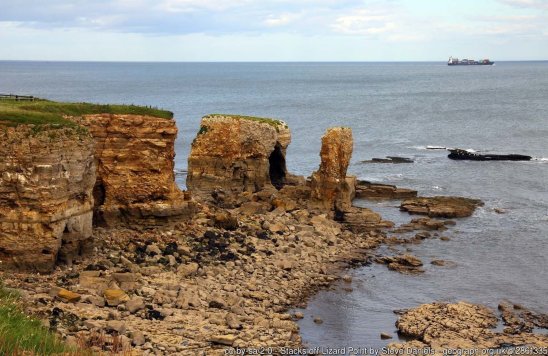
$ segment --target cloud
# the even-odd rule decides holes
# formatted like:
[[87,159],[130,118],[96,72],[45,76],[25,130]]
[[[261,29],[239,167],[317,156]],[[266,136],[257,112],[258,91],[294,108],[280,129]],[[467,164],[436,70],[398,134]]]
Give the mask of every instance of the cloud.
[[498,0],[499,2],[503,4],[508,5],[515,7],[523,8],[544,9],[544,10],[548,9],[548,3],[544,0]]
[[299,14],[293,14],[287,13],[285,14],[275,15],[271,15],[267,17],[264,21],[264,24],[269,27],[273,27],[284,26],[300,18],[302,16]]
[[[248,38],[273,35],[302,37],[310,41],[314,38],[337,38],[331,45],[338,41],[351,41],[355,39],[365,47],[374,42],[380,46],[406,45],[417,49],[430,43],[437,47],[443,43],[488,41],[492,39],[534,37],[545,39],[547,33],[548,13],[548,0],[496,0],[482,10],[483,15],[479,16],[472,0],[460,0],[458,13],[447,12],[448,7],[441,2],[430,4],[418,1],[388,0],[175,0],[47,0],[4,1],[0,13],[0,25],[10,23],[9,28],[31,29],[63,37],[63,32],[76,31],[91,32],[103,35],[134,34],[149,40],[169,36],[175,43],[180,36],[203,35],[214,38],[244,37]],[[298,51],[300,46],[294,46],[290,51]]]
[[[0,21],[17,22],[28,27],[41,28],[89,28],[102,31],[158,34],[225,33],[225,34],[264,31],[275,31],[292,23],[299,32],[307,32],[304,24],[311,25],[316,29],[328,28],[325,24],[339,11],[351,9],[363,1],[357,0],[336,1],[332,0],[233,0],[229,1],[211,0],[96,0],[49,0],[45,2],[37,0],[20,0],[3,3],[0,13]],[[296,23],[296,19],[301,18],[303,14],[307,14],[301,23]]]
[[375,35],[394,31],[397,27],[393,19],[386,15],[372,12],[368,10],[362,9],[350,15],[346,15],[336,18],[335,23],[331,26],[334,31],[344,34],[357,35]]

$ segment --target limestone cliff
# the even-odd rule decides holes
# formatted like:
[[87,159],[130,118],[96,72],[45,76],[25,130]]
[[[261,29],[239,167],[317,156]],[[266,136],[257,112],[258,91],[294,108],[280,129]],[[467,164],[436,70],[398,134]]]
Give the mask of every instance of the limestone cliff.
[[97,165],[97,180],[94,190],[96,223],[111,226],[122,224],[155,225],[166,221],[171,217],[192,216],[193,204],[189,194],[184,193],[176,186],[174,176],[174,144],[177,133],[177,128],[173,119],[141,115],[111,114],[95,114],[93,115],[84,115],[80,123],[88,127],[96,143],[95,157]]
[[95,181],[95,166],[93,157],[94,145],[91,136],[80,128],[53,128],[30,125],[22,125],[14,127],[0,126],[0,208],[0,268],[19,267],[42,271],[51,270],[57,259],[70,261],[74,255],[80,253],[92,232],[93,197],[92,192]]
[[227,115],[212,115],[202,118],[200,129],[193,143],[188,162],[187,188],[198,193],[209,193],[217,189],[233,192],[251,191],[255,192],[272,185],[279,189],[285,184],[287,173],[285,162],[286,149],[290,142],[291,137],[289,129],[283,121],[250,117]]
[[346,174],[352,153],[353,147],[353,143],[352,132],[350,128],[337,127],[328,129],[322,139],[322,143],[320,155],[321,161],[318,171],[314,172],[311,178],[312,198],[318,202],[325,208],[343,211],[348,210],[351,206],[351,202],[355,189],[355,178],[351,177],[347,178]]

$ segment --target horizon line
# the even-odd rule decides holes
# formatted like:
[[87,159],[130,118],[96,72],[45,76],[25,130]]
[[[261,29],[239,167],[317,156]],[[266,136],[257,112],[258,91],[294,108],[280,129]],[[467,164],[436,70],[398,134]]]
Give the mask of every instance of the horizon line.
[[[24,59],[0,59],[0,62],[42,62],[47,63],[51,62],[70,63],[213,63],[211,64],[220,63],[441,63],[447,63],[447,60],[364,60],[299,60],[277,61],[245,60],[215,60],[191,61],[183,60],[179,61],[173,60],[160,61],[150,60],[89,60],[85,59],[79,60],[46,60]],[[500,59],[493,62],[543,62],[548,61],[548,59]]]

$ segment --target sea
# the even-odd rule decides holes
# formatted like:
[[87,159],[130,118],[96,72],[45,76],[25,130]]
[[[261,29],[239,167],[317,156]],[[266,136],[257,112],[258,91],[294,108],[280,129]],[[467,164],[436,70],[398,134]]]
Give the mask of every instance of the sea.
[[[492,66],[447,66],[445,62],[361,63],[161,63],[0,61],[0,92],[34,96],[61,101],[134,104],[163,108],[174,112],[179,130],[176,146],[177,183],[184,189],[188,155],[202,116],[212,113],[229,113],[267,117],[286,120],[293,134],[287,154],[288,169],[293,173],[308,176],[318,167],[321,137],[327,128],[335,126],[352,127],[354,147],[349,173],[361,179],[416,189],[420,195],[455,195],[483,199],[485,205],[444,233],[450,240],[428,239],[417,245],[398,247],[399,251],[381,251],[377,253],[411,253],[423,260],[426,272],[415,276],[401,275],[375,263],[347,272],[353,277],[352,284],[341,282],[313,296],[303,311],[305,318],[299,322],[304,343],[310,347],[380,347],[397,340],[394,311],[436,301],[456,302],[461,300],[484,304],[495,309],[500,301],[518,303],[537,312],[548,313],[548,62],[497,62]],[[470,149],[482,153],[515,153],[533,156],[535,160],[524,162],[482,162],[449,160],[445,150],[431,150],[428,146]],[[355,204],[373,209],[398,224],[408,222],[412,217],[399,211],[397,201],[377,202],[356,200]],[[370,164],[363,161],[386,156],[408,157],[415,162],[408,164]],[[446,267],[432,266],[429,261],[440,259],[450,262]],[[392,334],[393,340],[381,340],[380,332]],[[321,317],[323,324],[313,323],[313,317]]]

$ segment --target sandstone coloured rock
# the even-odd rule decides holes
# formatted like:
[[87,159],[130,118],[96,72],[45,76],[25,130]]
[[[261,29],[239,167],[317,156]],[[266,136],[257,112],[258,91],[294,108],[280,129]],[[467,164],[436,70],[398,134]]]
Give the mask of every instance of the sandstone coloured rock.
[[150,225],[157,225],[168,221],[170,217],[192,217],[195,208],[189,194],[180,191],[175,182],[174,169],[174,144],[177,133],[177,128],[173,119],[142,115],[114,114],[93,114],[74,119],[88,128],[96,143],[94,155],[97,165],[97,180],[93,191],[95,200],[95,223],[110,226],[123,224]]
[[389,257],[384,257],[377,259],[377,262],[382,263],[387,265],[389,269],[405,274],[415,274],[422,273],[425,271],[420,267],[424,265],[421,260],[414,256],[406,254],[397,256]]
[[116,306],[122,303],[126,302],[130,300],[129,296],[122,290],[118,289],[108,289],[104,291],[104,296],[106,300],[106,303],[110,306]]
[[193,192],[205,194],[209,194],[216,189],[221,189],[229,192],[258,191],[269,185],[280,189],[285,183],[287,172],[285,161],[286,150],[291,138],[289,129],[283,121],[234,115],[210,115],[202,118],[200,129],[193,143],[188,161],[187,187]]
[[354,192],[354,186],[347,181],[347,171],[353,148],[352,132],[350,128],[337,127],[328,129],[322,138],[322,143],[320,155],[321,161],[318,171],[314,172],[311,178],[312,198],[323,208],[340,211],[348,210],[351,206],[351,202]]
[[[548,347],[548,335],[524,332],[514,335],[510,335],[494,331],[499,321],[493,311],[483,306],[462,302],[453,304],[439,303],[425,304],[407,311],[402,314],[396,324],[400,334],[415,340],[402,344],[392,344],[388,347],[394,351],[410,347],[430,347],[436,351],[436,355],[441,355],[446,350],[469,349],[473,348],[488,349],[495,349],[511,345],[523,345],[543,347]],[[478,353],[485,353],[481,349]]]
[[92,138],[86,132],[73,127],[55,128],[44,126],[21,125],[14,127],[0,127],[0,209],[0,268],[16,267],[44,271],[50,271],[58,260],[69,263],[85,249],[92,234],[93,197],[92,191],[95,180],[95,166],[93,158],[94,146]]

